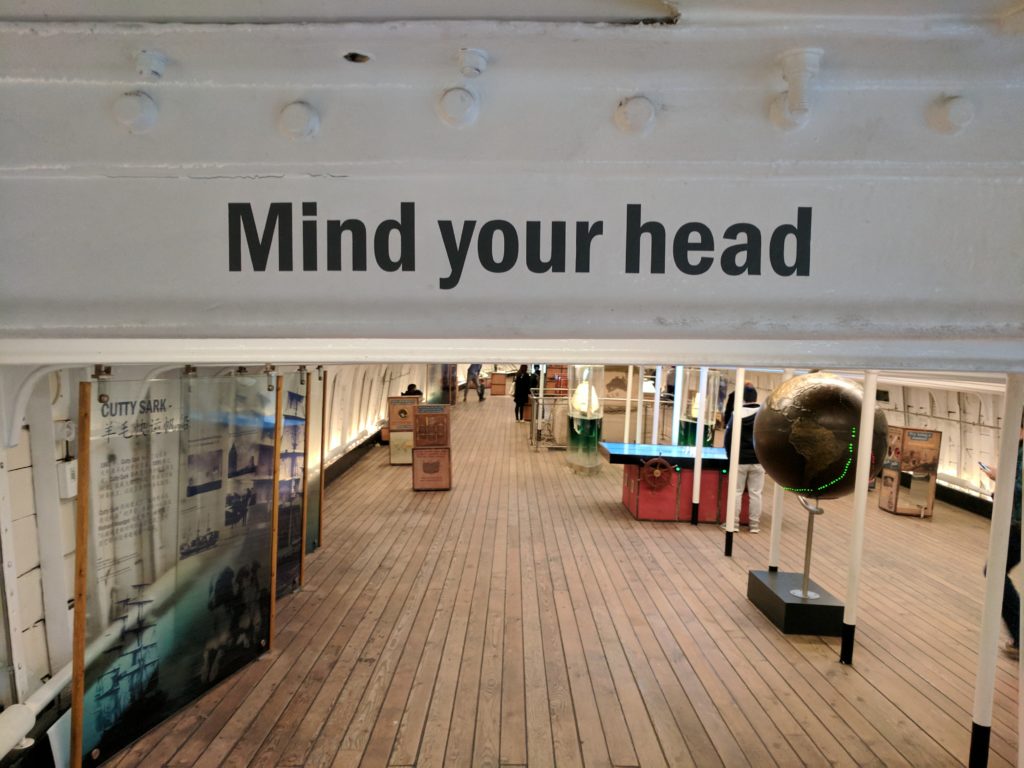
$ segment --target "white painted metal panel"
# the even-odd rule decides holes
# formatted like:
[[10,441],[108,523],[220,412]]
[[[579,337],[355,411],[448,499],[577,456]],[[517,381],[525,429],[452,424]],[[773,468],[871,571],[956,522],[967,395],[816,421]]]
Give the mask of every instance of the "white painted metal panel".
[[[17,521],[34,515],[34,503],[32,483],[32,467],[26,467],[21,469],[15,469],[8,472],[8,476],[10,491],[10,498],[12,509],[12,520]],[[19,572],[24,572],[24,568]]]
[[[150,180],[0,180],[0,199],[6,212],[5,280],[0,285],[0,328],[7,336],[300,337],[456,337],[470,327],[479,338],[541,337],[757,340],[766,339],[862,340],[894,338],[971,345],[979,338],[1012,341],[1024,361],[1024,304],[1020,300],[1024,266],[1016,251],[1024,236],[1021,188],[970,180],[718,180],[545,177],[509,178],[496,186],[473,178],[384,179]],[[229,202],[249,202],[261,232],[271,202],[292,203],[294,271],[280,272],[276,240],[266,272],[254,272],[244,246],[241,272],[229,271]],[[359,218],[372,231],[385,220],[398,218],[403,201],[416,204],[402,237],[391,234],[391,259],[397,259],[400,242],[415,253],[406,272],[379,269],[370,250],[367,271],[354,272],[345,237],[340,271],[327,271],[325,220]],[[767,251],[774,230],[796,224],[800,207],[812,210],[807,276],[775,275]],[[552,221],[568,221],[566,272],[533,274],[525,264],[526,221],[541,221],[541,249],[547,259]],[[727,229],[738,221],[754,224],[761,232],[760,274],[726,275],[721,264]],[[706,224],[714,240],[713,250],[689,256],[709,260],[709,269],[701,275],[682,274],[671,256],[673,234],[689,221]],[[664,274],[651,274],[651,237],[630,235],[627,210],[639,204],[638,221],[662,223],[667,234]],[[318,270],[302,272],[301,207],[305,201],[318,204]],[[594,239],[586,271],[577,271],[573,237],[577,221],[601,222],[602,234]],[[456,246],[445,243],[441,227],[470,238],[464,269],[455,281],[452,263]],[[482,244],[479,235],[489,220],[506,220],[518,235],[518,250],[510,249],[499,232]],[[629,274],[626,255],[630,241],[639,242],[639,274]],[[508,271],[486,271],[486,259],[512,264]]]
[[38,567],[40,563],[38,545],[38,531],[35,514],[32,512],[28,515],[12,521],[15,565],[19,576],[30,570]]
[[30,437],[28,429],[23,427],[20,431],[18,444],[7,449],[5,462],[7,470],[13,470],[26,468],[31,466],[30,443]]
[[44,620],[42,584],[41,579],[41,569],[36,567],[18,577],[18,598],[20,602],[23,623],[28,627]]

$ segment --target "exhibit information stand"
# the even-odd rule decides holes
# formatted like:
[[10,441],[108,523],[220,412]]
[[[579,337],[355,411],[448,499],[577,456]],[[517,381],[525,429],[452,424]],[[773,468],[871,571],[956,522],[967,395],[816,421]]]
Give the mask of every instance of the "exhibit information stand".
[[413,432],[414,446],[412,451],[413,477],[413,489],[418,491],[423,490],[449,490],[451,486],[450,411],[449,405],[432,405],[416,405],[414,416],[416,426]]
[[936,488],[937,471],[941,444],[941,431],[895,426],[888,426],[888,445],[881,475],[881,489],[879,495],[879,508],[895,514],[923,517],[932,517]]
[[405,465],[412,464],[413,435],[414,423],[414,410],[421,400],[420,396],[394,396],[388,398],[389,459],[391,465]]
[[[695,450],[694,446],[676,446],[601,442],[598,446],[599,452],[613,464],[624,464],[622,499],[625,506],[637,520],[649,520],[692,522],[692,498]],[[722,522],[728,484],[728,461],[724,448],[704,448],[702,454],[700,501],[698,508],[698,522],[717,523]],[[749,515],[747,497],[744,493],[740,519],[740,524],[747,524]]]

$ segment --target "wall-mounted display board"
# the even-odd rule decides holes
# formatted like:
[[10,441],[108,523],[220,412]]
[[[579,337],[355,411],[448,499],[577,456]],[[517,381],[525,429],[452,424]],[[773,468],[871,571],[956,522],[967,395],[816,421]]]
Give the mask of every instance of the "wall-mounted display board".
[[299,373],[289,373],[279,377],[279,384],[283,392],[282,403],[283,411],[280,423],[280,459],[277,488],[278,494],[277,596],[281,597],[300,588],[304,556],[305,522],[305,463],[307,412],[306,382],[300,381]]
[[273,491],[276,393],[267,391],[264,377],[237,376],[212,379],[187,378],[173,381],[104,381],[82,384],[79,445],[80,477],[77,536],[72,751],[74,764],[97,765],[267,649],[272,635],[275,495]]
[[[930,517],[933,513],[938,465],[942,433],[938,431],[889,425],[888,430],[888,447],[882,470],[879,497],[879,508],[892,513],[922,517]],[[901,478],[909,478],[909,485],[901,484]]]
[[415,420],[413,458],[413,490],[448,490],[451,486],[450,421],[450,406],[429,404],[415,407]]
[[415,408],[421,401],[420,396],[394,396],[388,398],[389,456],[391,465],[408,465],[412,463],[413,434],[415,423]]

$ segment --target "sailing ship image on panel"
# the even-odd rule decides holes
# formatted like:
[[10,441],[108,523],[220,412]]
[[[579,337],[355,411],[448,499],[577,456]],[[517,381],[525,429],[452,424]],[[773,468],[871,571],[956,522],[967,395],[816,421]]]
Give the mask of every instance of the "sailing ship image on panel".
[[156,624],[147,617],[148,606],[154,601],[142,597],[148,584],[133,584],[134,596],[115,602],[120,612],[113,620],[122,624],[118,641],[105,651],[112,660],[101,676],[96,687],[94,718],[94,730],[102,734],[96,748],[91,751],[89,757],[97,763],[148,727],[153,715],[165,706],[166,695],[159,687],[160,658],[155,630]]

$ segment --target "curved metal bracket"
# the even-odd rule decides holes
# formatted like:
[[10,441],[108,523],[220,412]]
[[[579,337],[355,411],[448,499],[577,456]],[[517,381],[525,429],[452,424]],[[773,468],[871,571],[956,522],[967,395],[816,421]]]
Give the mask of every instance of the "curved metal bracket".
[[817,502],[803,496],[797,495],[798,500],[808,513],[813,514],[823,514],[825,510],[817,506]]
[[40,378],[68,366],[60,365],[50,365],[41,367],[25,366],[0,366],[0,420],[0,434],[3,438],[5,447],[12,448],[18,444],[20,430],[24,422],[27,405],[33,390]]

